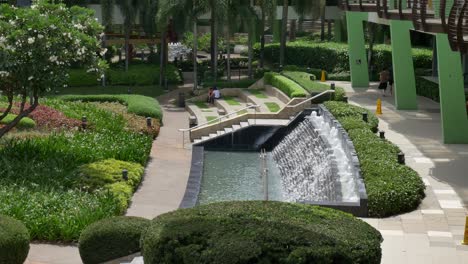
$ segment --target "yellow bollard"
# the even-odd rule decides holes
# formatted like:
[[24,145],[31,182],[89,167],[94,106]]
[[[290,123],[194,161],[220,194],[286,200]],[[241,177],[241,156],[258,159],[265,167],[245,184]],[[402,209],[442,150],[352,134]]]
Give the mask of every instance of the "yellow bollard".
[[377,104],[376,113],[378,115],[382,115],[382,102],[380,98],[377,100]]
[[322,69],[321,76],[321,82],[325,82],[326,80],[326,72],[323,70]]
[[466,218],[465,230],[464,235],[464,241],[461,243],[464,245],[468,245],[468,215]]

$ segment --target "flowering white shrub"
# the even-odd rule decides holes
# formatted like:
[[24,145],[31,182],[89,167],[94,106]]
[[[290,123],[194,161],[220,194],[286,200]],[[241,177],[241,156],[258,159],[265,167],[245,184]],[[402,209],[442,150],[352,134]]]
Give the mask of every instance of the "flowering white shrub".
[[[9,107],[0,114],[1,121],[10,110],[16,95],[22,103],[21,114],[10,124],[0,129],[0,137],[17,124],[19,120],[34,110],[38,103],[38,98],[47,90],[65,85],[68,79],[68,70],[71,65],[84,65],[99,78],[107,66],[105,61],[100,58],[104,52],[101,48],[100,38],[103,28],[95,19],[92,10],[75,6],[68,8],[61,4],[51,4],[44,0],[37,0],[31,8],[17,8],[6,4],[0,5],[0,91],[8,98]],[[23,109],[28,96],[32,97],[31,106],[27,109]]]

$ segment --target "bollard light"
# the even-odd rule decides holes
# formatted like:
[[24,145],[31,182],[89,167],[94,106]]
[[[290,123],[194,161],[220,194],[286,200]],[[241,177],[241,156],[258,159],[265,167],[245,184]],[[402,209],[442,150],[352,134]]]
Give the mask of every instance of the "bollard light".
[[128,171],[129,170],[125,169],[123,170],[122,171],[122,176],[123,180],[128,181]]
[[335,90],[336,88],[336,87],[335,83],[331,83],[330,88],[332,89],[330,90]]
[[379,131],[379,135],[381,139],[385,139],[385,131]]
[[282,72],[283,70],[283,65],[279,65],[279,72]]
[[311,73],[311,68],[309,67],[307,67],[306,71],[307,69],[307,73]]
[[399,154],[398,152],[398,163],[404,165],[405,163],[405,157],[404,153],[400,152]]
[[148,127],[152,127],[152,118],[151,117],[147,117],[146,119],[146,123]]
[[87,127],[87,117],[86,116],[82,116],[81,122],[82,121],[81,125],[83,129],[86,129]]
[[343,96],[343,102],[348,103],[348,97],[347,96]]
[[368,113],[367,112],[363,112],[362,115],[363,121],[367,123],[368,121]]
[[130,87],[127,89],[127,93],[130,94],[132,93],[132,91]]

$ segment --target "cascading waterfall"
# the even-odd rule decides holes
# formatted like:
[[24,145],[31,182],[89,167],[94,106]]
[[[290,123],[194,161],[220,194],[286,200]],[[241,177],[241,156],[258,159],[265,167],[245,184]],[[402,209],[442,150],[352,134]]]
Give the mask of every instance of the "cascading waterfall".
[[317,115],[315,111],[310,116],[305,118],[300,124],[279,143],[273,151],[273,156],[281,175],[281,179],[283,190],[283,197],[289,202],[304,201],[330,202],[357,201],[358,199],[357,187],[353,172],[352,163],[348,155],[346,155],[342,141],[338,134],[338,130],[325,121],[323,117]]

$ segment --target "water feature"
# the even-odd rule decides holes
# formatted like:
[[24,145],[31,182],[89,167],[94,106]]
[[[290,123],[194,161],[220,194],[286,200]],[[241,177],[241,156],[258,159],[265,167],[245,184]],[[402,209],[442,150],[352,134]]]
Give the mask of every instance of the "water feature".
[[273,149],[273,157],[281,173],[281,179],[285,200],[293,202],[309,201],[320,202],[355,202],[359,200],[359,193],[353,171],[353,162],[350,156],[345,151],[345,147],[336,127],[332,127],[329,122],[326,122],[323,116],[317,116],[317,112],[312,112],[312,114],[306,118]]

